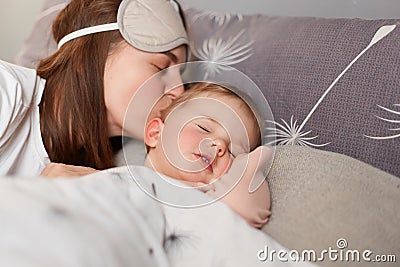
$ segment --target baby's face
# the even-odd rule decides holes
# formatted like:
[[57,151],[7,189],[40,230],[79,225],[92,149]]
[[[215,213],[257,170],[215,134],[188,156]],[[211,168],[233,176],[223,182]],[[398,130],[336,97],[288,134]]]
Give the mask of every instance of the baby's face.
[[197,171],[191,172],[185,172],[183,176],[186,180],[196,182],[194,181],[208,182],[213,179],[218,178],[224,174],[229,168],[234,157],[231,151],[231,140],[225,128],[213,118],[205,116],[191,120],[183,126],[179,134],[179,149],[181,154],[185,159],[194,163],[198,164]]
[[208,96],[205,98],[193,99],[174,109],[167,117],[163,128],[161,132],[161,137],[155,148],[150,152],[152,163],[155,169],[161,173],[177,179],[187,181],[208,183],[212,180],[221,177],[229,168],[234,157],[242,153],[246,153],[250,152],[250,148],[255,146],[258,137],[255,133],[253,118],[245,112],[243,112],[241,100],[231,97],[212,97]]

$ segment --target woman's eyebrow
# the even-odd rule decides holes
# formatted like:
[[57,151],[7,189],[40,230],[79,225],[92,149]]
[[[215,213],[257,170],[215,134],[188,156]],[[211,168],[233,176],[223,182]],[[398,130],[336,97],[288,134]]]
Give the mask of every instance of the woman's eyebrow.
[[179,62],[178,61],[178,59],[176,55],[169,51],[165,51],[167,52],[161,52],[161,53],[166,55],[167,56],[175,63]]

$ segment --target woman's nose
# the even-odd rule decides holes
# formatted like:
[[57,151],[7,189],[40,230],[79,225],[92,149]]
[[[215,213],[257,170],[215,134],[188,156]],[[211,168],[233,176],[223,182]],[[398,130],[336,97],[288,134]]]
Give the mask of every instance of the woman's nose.
[[181,95],[184,91],[184,87],[183,84],[180,85],[172,89],[166,91],[165,94],[171,98],[172,99],[174,99]]
[[176,66],[172,66],[168,71],[166,76],[168,76],[168,79],[166,83],[165,92],[163,92],[171,98],[174,99],[176,98],[183,93],[184,89],[184,84],[183,86],[182,78],[180,73],[180,69]]

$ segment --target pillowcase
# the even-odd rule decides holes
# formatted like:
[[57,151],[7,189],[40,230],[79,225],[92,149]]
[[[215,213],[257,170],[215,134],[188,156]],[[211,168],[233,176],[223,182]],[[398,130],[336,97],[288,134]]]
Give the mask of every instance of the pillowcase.
[[36,69],[37,66],[40,60],[54,53],[57,49],[57,45],[53,38],[52,31],[52,22],[58,14],[71,0],[44,0],[42,7],[42,12],[39,14],[29,35],[25,40],[19,52],[16,56],[14,63],[23,66]]
[[368,163],[392,174],[400,177],[400,67],[400,25],[361,55],[336,83],[328,90],[332,83],[369,43],[379,28],[385,25],[399,24],[400,20],[380,19],[374,20],[352,19],[330,19],[306,17],[282,17],[263,15],[250,15],[218,14],[187,8],[185,12],[194,60],[207,60],[234,67],[248,76],[256,83],[268,101],[274,116],[274,121],[270,125],[276,127],[276,145],[302,145],[345,154]]
[[[362,253],[365,249],[373,251],[372,260],[377,255],[399,255],[400,247],[400,233],[398,224],[400,220],[400,179],[360,161],[341,154],[307,147],[295,146],[277,146],[274,163],[268,177],[268,181],[271,189],[272,213],[269,221],[262,230],[286,247],[299,251],[312,249],[320,255],[321,251],[330,247],[339,251],[357,250]],[[322,266],[367,266],[366,262],[362,260],[358,262],[332,261],[325,254],[325,260],[316,263]],[[398,266],[393,262],[386,262],[385,266]],[[347,242],[347,246],[341,249],[337,246],[344,246]]]

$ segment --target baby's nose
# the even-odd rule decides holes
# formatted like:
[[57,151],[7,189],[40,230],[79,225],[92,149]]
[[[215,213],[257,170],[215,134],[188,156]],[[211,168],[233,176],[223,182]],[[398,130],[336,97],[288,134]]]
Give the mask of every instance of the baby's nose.
[[226,153],[227,147],[228,146],[226,142],[223,140],[218,138],[214,140],[213,144],[216,148],[216,152],[217,156],[221,157],[222,156]]
[[178,68],[175,66],[171,67],[170,67],[164,75],[164,78],[166,82],[166,88],[164,92],[166,94],[173,99],[177,98],[178,96],[182,94],[184,90],[184,86],[183,84],[181,75]]

